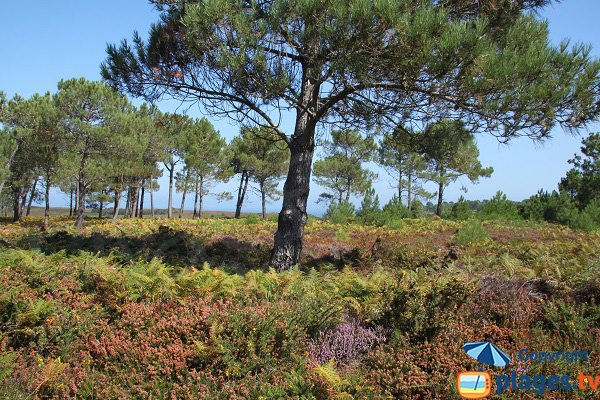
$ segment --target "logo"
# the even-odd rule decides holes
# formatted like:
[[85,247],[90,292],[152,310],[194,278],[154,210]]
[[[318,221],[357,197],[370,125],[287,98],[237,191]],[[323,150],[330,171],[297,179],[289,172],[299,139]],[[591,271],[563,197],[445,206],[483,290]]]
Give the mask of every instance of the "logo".
[[491,379],[489,374],[485,372],[463,372],[458,374],[457,379],[457,388],[460,396],[465,399],[480,399],[488,397],[491,392]]
[[[537,395],[543,395],[546,391],[567,390],[592,391],[600,389],[600,375],[588,375],[581,372],[575,379],[568,375],[532,376],[528,375],[529,368],[528,363],[546,363],[559,362],[572,364],[589,361],[589,350],[580,351],[531,352],[525,348],[517,353],[519,362],[517,370],[504,374],[495,375],[495,387],[496,393],[501,394],[507,390],[520,391],[529,391]],[[511,358],[504,352],[496,346],[489,342],[475,342],[471,343],[465,343],[463,347],[466,353],[480,363],[479,370],[458,373],[456,382],[458,393],[463,399],[482,399],[488,397],[491,393],[491,378],[489,373],[483,371],[483,365],[498,367],[504,367],[511,362]]]

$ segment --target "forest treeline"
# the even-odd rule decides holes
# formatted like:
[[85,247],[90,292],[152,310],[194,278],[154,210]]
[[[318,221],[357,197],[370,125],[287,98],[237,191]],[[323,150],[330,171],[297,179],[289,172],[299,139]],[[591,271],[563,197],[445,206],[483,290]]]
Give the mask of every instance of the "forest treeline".
[[[167,218],[182,217],[186,198],[193,197],[193,218],[201,218],[206,195],[228,200],[237,195],[235,217],[239,218],[249,191],[254,189],[261,197],[262,217],[266,218],[266,202],[281,197],[278,185],[288,169],[289,151],[275,131],[265,127],[258,128],[242,127],[240,134],[228,143],[207,119],[196,119],[183,115],[162,112],[152,105],[133,106],[128,100],[103,83],[80,79],[61,80],[56,93],[36,94],[27,99],[16,95],[11,99],[2,98],[1,107],[2,134],[0,189],[0,205],[4,210],[11,209],[14,222],[29,214],[33,203],[45,202],[44,230],[49,226],[51,188],[56,187],[70,197],[69,214],[75,216],[77,228],[82,228],[86,209],[96,209],[100,217],[142,218],[157,215],[153,194],[160,189],[157,179],[165,173],[168,177],[168,197]],[[494,169],[481,165],[474,137],[461,121],[442,120],[415,131],[401,127],[377,137],[351,129],[333,130],[320,143],[323,157],[314,163],[314,179],[325,191],[318,198],[329,205],[325,217],[336,222],[353,221],[368,224],[394,226],[400,219],[431,214],[457,219],[466,219],[475,212],[484,218],[547,220],[585,229],[592,229],[598,225],[598,134],[593,134],[583,141],[582,155],[568,161],[574,166],[561,181],[558,192],[548,193],[542,191],[521,203],[510,202],[500,191],[491,201],[466,201],[463,197],[456,203],[445,203],[443,196],[446,188],[463,176],[475,183],[482,177],[489,177]],[[388,204],[380,208],[379,199],[371,185],[378,175],[368,167],[374,162],[383,167],[392,179],[395,194]],[[213,191],[216,183],[237,179],[237,193]],[[173,205],[173,191],[182,192],[181,205]],[[363,199],[358,209],[349,201],[353,195]],[[430,183],[437,189],[433,194],[424,189]]]

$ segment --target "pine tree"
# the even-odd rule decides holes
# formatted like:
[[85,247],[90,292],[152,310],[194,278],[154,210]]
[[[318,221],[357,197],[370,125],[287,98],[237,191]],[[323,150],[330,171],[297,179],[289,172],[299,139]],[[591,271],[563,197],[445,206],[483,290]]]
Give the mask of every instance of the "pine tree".
[[352,194],[361,195],[370,187],[372,182],[378,175],[363,167],[363,163],[373,160],[375,155],[376,146],[372,137],[363,138],[357,130],[333,130],[331,134],[331,140],[326,140],[322,143],[326,157],[315,162],[314,169],[315,181],[320,185],[326,188],[330,192],[321,195],[321,199],[336,200],[339,204],[343,199],[348,203]]
[[428,125],[421,138],[421,146],[428,164],[428,171],[423,174],[424,178],[435,183],[438,187],[436,215],[441,216],[444,190],[452,183],[462,176],[466,176],[471,182],[476,183],[480,177],[489,177],[494,169],[490,167],[484,169],[478,159],[479,151],[474,141],[473,135],[469,132],[461,121],[447,121],[447,120]]
[[124,112],[130,107],[126,99],[120,96],[113,90],[102,83],[89,81],[81,78],[59,81],[58,92],[55,97],[56,105],[61,110],[62,124],[66,133],[67,150],[65,154],[72,166],[77,172],[77,197],[76,202],[77,208],[75,225],[77,229],[82,229],[85,213],[85,201],[87,192],[91,185],[105,177],[105,169],[108,162],[106,157],[116,144],[113,133],[108,125],[110,118],[120,112]]
[[[166,96],[185,101],[200,101],[207,111],[230,116],[243,123],[259,124],[273,128],[290,148],[290,160],[271,263],[281,271],[297,264],[301,253],[317,125],[341,123],[357,128],[363,125],[385,125],[392,130],[407,119],[425,124],[432,117],[464,120],[470,129],[493,133],[505,139],[524,134],[539,139],[547,137],[556,123],[568,128],[578,128],[598,116],[600,100],[597,84],[600,74],[600,62],[591,59],[589,46],[562,44],[556,48],[549,46],[547,22],[537,19],[535,12],[551,0],[503,1],[431,0],[425,1],[339,0],[193,1],[151,0],[162,13],[160,21],[152,26],[147,44],[136,33],[132,46],[125,41],[119,46],[109,45],[107,58],[102,67],[102,75],[111,85],[123,91],[152,100]],[[289,111],[294,114],[293,132],[285,133],[276,115]]]

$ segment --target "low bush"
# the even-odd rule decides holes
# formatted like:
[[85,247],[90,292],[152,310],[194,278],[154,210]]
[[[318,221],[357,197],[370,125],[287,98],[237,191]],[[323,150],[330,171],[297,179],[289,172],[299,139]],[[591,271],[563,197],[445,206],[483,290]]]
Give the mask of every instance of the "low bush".
[[463,224],[458,230],[455,235],[454,238],[455,243],[461,245],[465,245],[482,242],[489,240],[490,238],[482,224],[479,220],[473,219]]

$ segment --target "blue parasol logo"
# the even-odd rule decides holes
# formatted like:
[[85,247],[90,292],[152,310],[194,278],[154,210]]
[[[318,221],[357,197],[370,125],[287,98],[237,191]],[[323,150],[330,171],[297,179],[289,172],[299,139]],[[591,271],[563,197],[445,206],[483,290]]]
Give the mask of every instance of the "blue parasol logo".
[[490,342],[485,341],[483,342],[475,342],[465,343],[463,347],[466,353],[471,357],[475,359],[479,362],[487,365],[499,367],[503,367],[510,363],[510,357],[496,346]]

